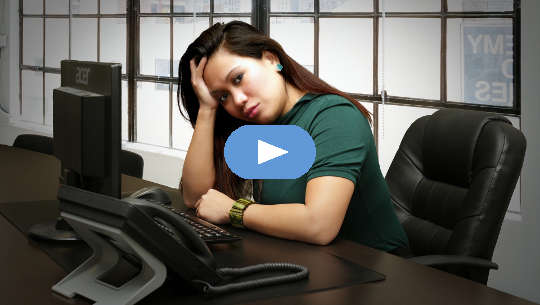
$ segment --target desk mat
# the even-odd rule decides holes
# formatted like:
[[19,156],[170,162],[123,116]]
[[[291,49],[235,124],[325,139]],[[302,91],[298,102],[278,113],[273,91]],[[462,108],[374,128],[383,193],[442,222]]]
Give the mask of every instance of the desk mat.
[[[290,262],[305,265],[310,271],[309,281],[303,281],[239,292],[213,298],[205,298],[195,294],[181,283],[167,280],[164,285],[141,301],[140,304],[176,304],[180,301],[184,304],[236,304],[277,297],[310,293],[364,283],[384,280],[384,275],[358,265],[347,260],[324,251],[324,247],[315,247],[300,243],[270,237],[248,231],[227,227],[225,228],[243,237],[241,242],[226,244],[211,245],[211,249],[214,254],[217,265],[230,267],[243,266],[267,262]],[[53,220],[59,215],[57,201],[38,201],[34,202],[0,203],[0,213],[24,235],[33,224]],[[55,262],[68,273],[85,261],[91,254],[91,248],[81,241],[63,242],[42,241],[28,238],[30,244],[40,248]]]

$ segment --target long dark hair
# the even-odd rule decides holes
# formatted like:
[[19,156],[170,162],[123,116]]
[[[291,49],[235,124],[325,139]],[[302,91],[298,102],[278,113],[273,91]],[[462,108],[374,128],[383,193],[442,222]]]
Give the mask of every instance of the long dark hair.
[[[249,24],[239,21],[233,21],[226,24],[218,23],[206,30],[192,43],[188,47],[181,59],[179,65],[179,83],[177,95],[179,108],[182,116],[190,121],[192,126],[195,127],[199,106],[198,100],[191,84],[190,60],[194,58],[197,65],[203,57],[209,57],[221,47],[236,55],[261,59],[264,51],[269,51],[278,57],[280,63],[283,67],[281,74],[288,83],[303,91],[318,94],[334,94],[342,96],[352,102],[364,115],[371,122],[370,113],[357,101],[343,92],[331,86],[310,72],[287,55],[279,43],[265,35]],[[223,107],[219,106],[217,112],[214,133],[214,164],[216,172],[215,188],[232,198],[236,199],[245,195],[245,180],[233,173],[225,163],[224,154],[224,148],[227,137],[236,129],[241,126],[247,124],[247,122],[237,119],[228,114]],[[184,108],[187,114],[181,109]]]

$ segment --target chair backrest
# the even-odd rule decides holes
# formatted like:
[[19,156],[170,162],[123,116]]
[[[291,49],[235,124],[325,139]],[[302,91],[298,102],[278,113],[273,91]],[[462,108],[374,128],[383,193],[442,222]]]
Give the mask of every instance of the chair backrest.
[[17,147],[42,153],[52,155],[53,153],[53,139],[50,137],[40,135],[30,134],[22,134],[17,136],[13,144],[13,147]]
[[[525,153],[526,143],[525,136],[504,117],[479,111],[444,109],[418,119],[409,127],[393,160],[386,177],[396,212],[408,236],[413,255],[444,254],[472,256],[491,260],[503,220],[520,173]],[[446,270],[486,284],[489,270],[474,268],[459,267]]]
[[[54,155],[54,146],[52,137],[30,134],[22,134],[17,136],[12,146],[51,155]],[[120,173],[138,178],[142,178],[144,165],[144,160],[139,154],[122,149],[120,159]]]
[[143,174],[144,162],[143,158],[137,153],[125,150],[122,150],[121,153],[120,163],[121,169],[121,173],[127,175],[139,178],[142,178]]

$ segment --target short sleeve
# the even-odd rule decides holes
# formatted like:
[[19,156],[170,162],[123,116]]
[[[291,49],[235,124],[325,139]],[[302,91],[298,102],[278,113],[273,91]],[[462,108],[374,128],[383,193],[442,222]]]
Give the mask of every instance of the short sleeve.
[[323,107],[317,114],[312,123],[308,131],[313,138],[316,148],[316,155],[314,163],[306,175],[307,181],[320,176],[333,176],[342,177],[351,180],[355,185],[359,177],[369,148],[373,140],[371,129],[367,120],[361,112],[353,105],[348,101],[340,97],[335,97],[344,101]]

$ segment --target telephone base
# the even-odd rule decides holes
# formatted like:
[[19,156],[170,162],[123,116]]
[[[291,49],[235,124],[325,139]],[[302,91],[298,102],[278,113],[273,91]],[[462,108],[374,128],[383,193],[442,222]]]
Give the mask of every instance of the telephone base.
[[[95,301],[94,305],[116,304],[121,305],[129,305],[134,304],[162,285],[166,278],[167,270],[165,265],[122,231],[116,228],[68,213],[62,212],[61,214],[75,230],[80,238],[87,242],[93,251],[93,255],[59,282],[52,287],[53,291],[69,298],[73,298],[77,294]],[[114,268],[122,256],[122,252],[126,252],[138,258],[141,264],[141,270],[136,276],[117,287],[100,280],[107,272]]]

